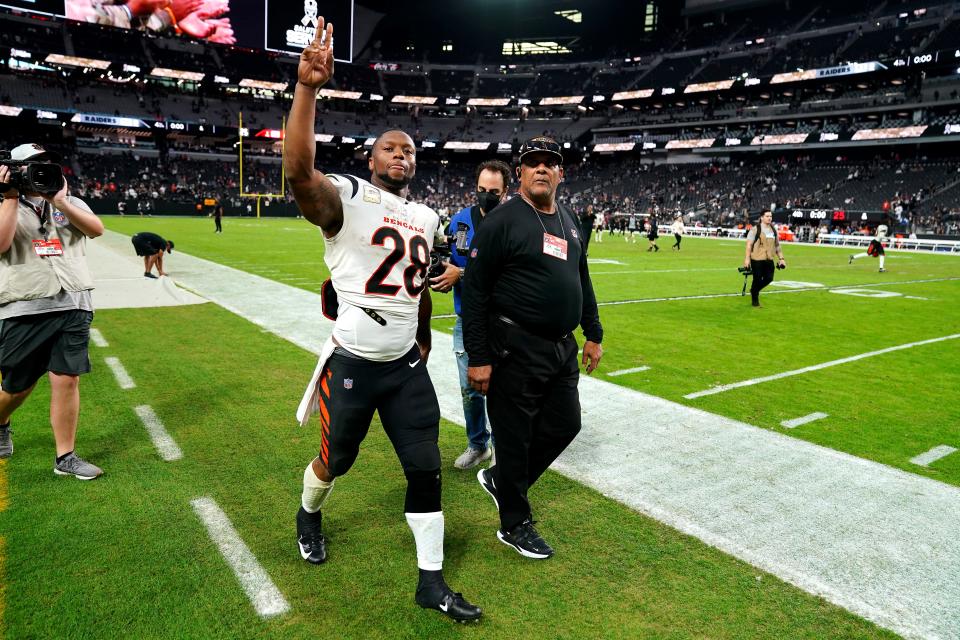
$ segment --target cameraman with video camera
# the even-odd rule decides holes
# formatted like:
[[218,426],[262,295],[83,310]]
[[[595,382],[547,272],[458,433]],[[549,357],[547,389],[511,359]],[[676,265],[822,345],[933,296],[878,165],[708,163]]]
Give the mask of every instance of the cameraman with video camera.
[[56,447],[54,473],[89,480],[102,475],[102,470],[74,455],[74,447],[79,411],[79,376],[90,371],[88,352],[89,330],[93,315],[92,297],[93,281],[86,263],[85,241],[103,234],[104,225],[81,199],[68,195],[68,186],[56,158],[37,144],[23,144],[0,156],[0,332],[0,458],[11,457],[13,450],[9,418],[28,397],[40,378],[48,371],[51,390],[50,416]]
[[773,216],[771,210],[764,210],[761,215],[756,225],[747,233],[745,256],[741,274],[751,270],[753,279],[751,289],[752,306],[760,307],[759,299],[760,291],[772,282],[774,278],[775,259],[777,269],[786,269],[786,264],[779,241],[777,229],[772,224]]
[[510,166],[499,160],[489,160],[481,163],[477,169],[477,204],[464,208],[452,217],[446,233],[451,239],[451,255],[444,271],[430,280],[432,290],[440,292],[454,291],[454,302],[457,319],[454,327],[453,348],[457,361],[468,444],[467,449],[453,462],[456,469],[469,469],[492,457],[492,448],[486,422],[486,407],[485,398],[469,384],[467,377],[468,360],[463,341],[462,298],[462,282],[473,236],[487,214],[506,199],[510,180]]

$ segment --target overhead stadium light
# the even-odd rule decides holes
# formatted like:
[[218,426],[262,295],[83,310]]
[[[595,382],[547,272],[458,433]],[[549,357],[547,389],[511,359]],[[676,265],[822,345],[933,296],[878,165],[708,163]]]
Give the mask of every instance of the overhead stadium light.
[[641,89],[643,90],[624,91],[618,92],[613,94],[612,99],[613,101],[647,98],[651,97],[655,91],[654,89]]
[[[336,98],[354,100],[360,99],[362,92],[346,91],[330,89],[320,89],[317,97]],[[372,94],[370,99],[373,99]]]
[[584,100],[585,96],[561,96],[559,97],[550,97],[542,98],[539,103],[540,106],[571,105],[579,104]]
[[202,81],[205,76],[205,73],[185,71],[158,67],[152,70],[150,76],[170,79],[185,80],[196,82]]
[[104,70],[108,68],[111,64],[109,61],[71,56],[59,54],[50,54],[46,56],[45,61],[50,64],[54,64]]
[[244,78],[239,82],[239,86],[244,87],[251,88],[274,91],[283,91],[287,89],[289,83],[283,82],[271,82],[253,79]]
[[636,146],[636,142],[623,142],[621,143],[601,143],[597,144],[593,147],[593,151],[599,153],[606,153],[632,151]]
[[392,103],[405,104],[417,104],[432,105],[436,103],[438,99],[437,97],[423,96],[414,96],[396,95],[391,100]]
[[444,144],[444,149],[453,150],[487,150],[491,143],[489,142],[476,142],[454,141],[449,141]]

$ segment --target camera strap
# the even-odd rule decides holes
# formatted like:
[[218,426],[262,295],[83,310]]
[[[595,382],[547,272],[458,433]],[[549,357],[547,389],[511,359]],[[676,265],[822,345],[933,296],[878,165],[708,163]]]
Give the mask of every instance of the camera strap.
[[41,205],[36,205],[29,201],[24,196],[20,196],[19,201],[33,211],[38,218],[40,226],[39,231],[43,236],[45,241],[48,238],[49,232],[46,227],[49,217],[47,208],[49,203],[43,200]]

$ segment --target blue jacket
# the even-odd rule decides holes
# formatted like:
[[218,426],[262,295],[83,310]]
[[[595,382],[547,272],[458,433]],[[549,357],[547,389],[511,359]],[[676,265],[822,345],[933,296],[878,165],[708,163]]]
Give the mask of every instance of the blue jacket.
[[[469,258],[469,252],[473,237],[479,224],[483,218],[478,204],[462,209],[452,217],[445,233],[451,238],[451,255],[450,262],[460,268],[465,268]],[[455,311],[457,315],[461,315],[462,286],[459,281],[453,288]]]

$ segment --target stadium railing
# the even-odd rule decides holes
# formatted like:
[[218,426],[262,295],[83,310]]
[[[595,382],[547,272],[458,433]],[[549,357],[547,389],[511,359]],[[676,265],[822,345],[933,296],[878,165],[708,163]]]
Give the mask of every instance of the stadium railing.
[[[960,241],[932,239],[889,238],[885,245],[888,249],[942,252],[960,254]],[[873,236],[836,234],[825,234],[820,236],[820,243],[839,246],[864,247],[868,246],[873,239]]]

